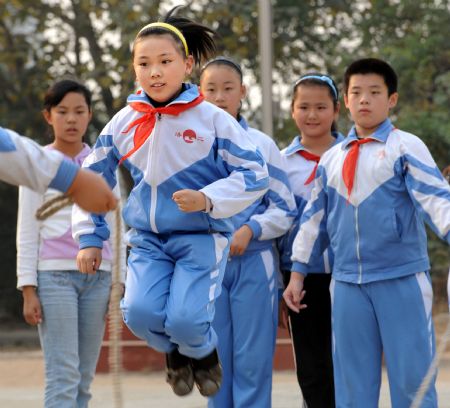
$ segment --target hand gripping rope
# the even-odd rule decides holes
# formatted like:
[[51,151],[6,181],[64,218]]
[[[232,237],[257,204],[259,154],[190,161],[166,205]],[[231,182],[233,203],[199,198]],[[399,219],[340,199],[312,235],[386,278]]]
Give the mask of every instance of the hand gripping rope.
[[[109,338],[110,338],[109,347],[108,361],[112,378],[114,408],[121,408],[123,405],[121,375],[122,360],[121,349],[122,318],[119,305],[122,294],[120,282],[120,269],[121,225],[121,214],[120,205],[118,205],[115,211],[115,218],[116,238],[114,244],[114,261],[112,273],[112,284],[110,298],[110,304],[108,324]],[[49,217],[64,207],[73,204],[72,198],[63,195],[59,195],[54,198],[44,203],[36,212],[36,219],[43,220]]]

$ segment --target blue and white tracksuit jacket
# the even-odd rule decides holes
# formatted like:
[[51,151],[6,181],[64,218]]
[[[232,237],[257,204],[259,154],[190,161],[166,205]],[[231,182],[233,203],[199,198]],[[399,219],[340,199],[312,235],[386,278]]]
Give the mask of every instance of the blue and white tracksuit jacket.
[[[229,238],[234,228],[230,217],[243,210],[266,192],[268,184],[267,166],[246,133],[233,118],[209,102],[202,102],[176,116],[159,114],[150,136],[140,148],[123,162],[134,180],[134,185],[123,211],[124,220],[131,229],[127,239],[132,248],[129,258],[125,295],[122,305],[125,322],[136,335],[146,340],[151,347],[163,352],[172,352],[177,346],[181,353],[193,358],[201,358],[211,353],[217,345],[217,336],[210,326],[214,313],[214,302],[220,290],[229,247]],[[114,175],[120,159],[133,148],[134,128],[125,133],[130,123],[143,115],[128,106],[117,113],[102,131],[90,156],[85,160],[84,165],[102,174],[112,187],[117,182]],[[80,248],[101,247],[109,232],[102,216],[87,214],[78,209],[74,214],[73,236],[80,241]],[[207,212],[183,213],[172,199],[173,193],[182,189],[200,190],[209,198],[212,208]],[[199,96],[197,86],[187,84],[185,89],[172,103],[189,103]],[[151,103],[143,91],[129,96],[128,102]]]
[[248,126],[241,116],[239,123],[247,132],[266,160],[269,174],[269,190],[263,197],[232,218],[235,230],[246,224],[253,232],[253,237],[243,255],[230,258],[226,266],[221,295],[216,302],[216,314],[212,324],[219,337],[218,350],[223,369],[223,379],[220,391],[208,400],[209,408],[271,407],[272,373],[272,366],[277,327],[278,301],[278,278],[273,245],[274,239],[282,235],[289,229],[296,211],[295,202],[284,167],[282,157],[278,148],[272,138],[261,132]]
[[60,191],[65,192],[69,189],[79,169],[77,165],[65,160],[61,153],[54,151],[44,150],[43,147],[30,139],[21,136],[11,130],[0,127],[0,180],[15,185],[23,185],[41,193],[45,192],[47,188],[53,188]]
[[[390,383],[392,405],[396,407],[409,407],[434,355],[434,334],[431,316],[432,292],[428,271],[430,267],[427,252],[427,243],[424,221],[444,240],[450,242],[450,188],[442,176],[424,143],[416,136],[394,128],[387,118],[370,137],[376,142],[360,145],[353,190],[347,203],[347,190],[342,177],[342,167],[349,148],[349,142],[357,137],[354,127],[345,141],[326,152],[320,161],[311,198],[302,215],[300,229],[293,246],[293,270],[304,274],[311,259],[316,259],[329,244],[335,255],[331,290],[333,310],[334,361],[337,407],[378,407],[381,365],[381,352],[385,354]],[[434,384],[428,391],[422,407],[437,407]]]
[[[290,145],[281,151],[286,163],[286,171],[291,184],[295,199],[297,208],[297,212],[293,224],[287,233],[278,239],[277,243],[280,254],[280,266],[282,271],[290,271],[292,266],[291,255],[292,257],[292,246],[298,231],[301,216],[310,197],[314,183],[312,182],[307,185],[305,183],[315,167],[315,162],[306,159],[297,152],[305,149],[301,143],[300,136],[296,136],[292,141]],[[326,249],[322,255],[308,263],[306,272],[320,272],[331,273],[331,268],[333,264],[333,254],[331,250]],[[333,135],[336,139],[334,145],[344,140],[344,135],[333,131]]]

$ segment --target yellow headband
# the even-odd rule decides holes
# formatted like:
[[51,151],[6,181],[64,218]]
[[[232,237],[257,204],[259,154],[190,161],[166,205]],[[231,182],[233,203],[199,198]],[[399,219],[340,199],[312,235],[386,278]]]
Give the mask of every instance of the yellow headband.
[[159,27],[164,28],[172,32],[177,35],[177,36],[181,41],[184,47],[186,55],[186,57],[189,55],[187,43],[185,38],[179,29],[178,29],[174,26],[170,24],[162,22],[155,22],[149,24],[145,26],[139,31],[138,35],[144,30],[153,27]]

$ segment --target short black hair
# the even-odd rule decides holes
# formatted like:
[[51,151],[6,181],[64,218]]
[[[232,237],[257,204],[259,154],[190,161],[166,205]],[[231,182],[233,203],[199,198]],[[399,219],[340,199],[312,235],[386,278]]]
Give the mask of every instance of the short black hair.
[[398,82],[397,75],[392,67],[385,61],[375,58],[363,58],[365,59],[360,59],[353,62],[348,66],[344,74],[344,93],[347,94],[351,76],[359,74],[376,74],[382,77],[388,89],[388,94],[389,96],[396,92],[397,92],[397,84]]
[[56,82],[50,86],[46,93],[44,97],[44,110],[50,111],[52,107],[57,106],[67,94],[72,92],[82,94],[84,97],[87,105],[90,112],[91,108],[92,95],[88,88],[83,84],[74,79],[63,79]]

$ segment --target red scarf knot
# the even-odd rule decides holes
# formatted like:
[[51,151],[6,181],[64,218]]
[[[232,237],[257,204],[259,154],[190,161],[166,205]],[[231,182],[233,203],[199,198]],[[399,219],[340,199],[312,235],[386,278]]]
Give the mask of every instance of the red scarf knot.
[[204,99],[203,95],[200,95],[189,103],[176,103],[172,105],[155,108],[145,103],[139,102],[133,102],[129,104],[135,111],[143,113],[145,114],[128,125],[128,126],[122,133],[124,134],[129,132],[134,127],[136,127],[133,139],[133,148],[125,155],[120,159],[119,164],[120,164],[138,150],[150,136],[155,125],[157,114],[166,114],[176,116],[185,111],[201,103]]

